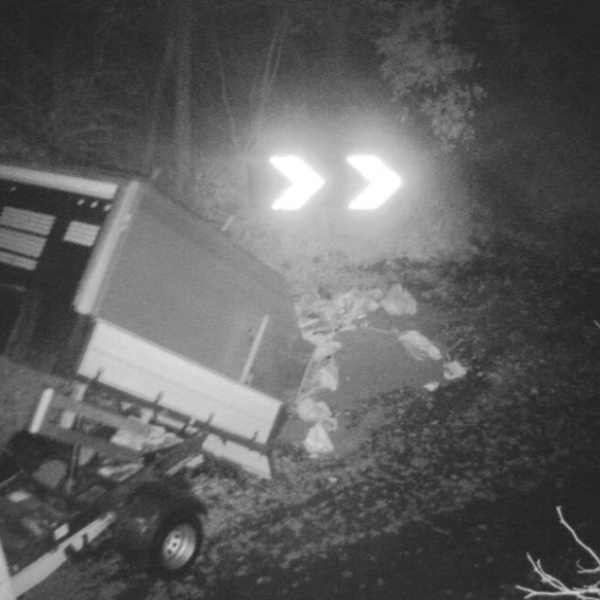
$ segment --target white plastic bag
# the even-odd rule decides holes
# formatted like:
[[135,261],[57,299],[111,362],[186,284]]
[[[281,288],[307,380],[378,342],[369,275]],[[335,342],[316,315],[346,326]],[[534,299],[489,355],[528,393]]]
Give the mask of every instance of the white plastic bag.
[[310,396],[299,401],[296,405],[296,412],[303,421],[317,423],[332,417],[331,411],[328,405],[324,402],[320,401],[316,401]]
[[431,341],[419,332],[415,330],[411,330],[402,333],[397,337],[414,359],[421,361],[427,358],[429,358],[437,361],[442,359],[442,353]]
[[339,379],[339,371],[335,360],[331,358],[321,366],[317,373],[317,380],[319,388],[328,389],[335,392],[338,389]]
[[388,314],[397,316],[404,315],[414,315],[417,311],[417,304],[415,299],[412,294],[404,289],[401,284],[396,284],[391,286],[388,292],[380,303],[381,307],[385,309]]
[[462,377],[467,374],[467,369],[461,364],[457,361],[453,361],[444,364],[444,379],[450,380],[457,379]]
[[441,383],[437,381],[433,381],[428,383],[423,386],[426,389],[431,392],[435,391],[439,388],[440,384]]
[[315,458],[333,452],[334,448],[332,443],[326,430],[321,424],[315,424],[309,431],[303,443],[306,450],[309,454],[311,458]]
[[325,335],[324,333],[319,335],[313,335],[309,341],[315,345],[315,349],[313,353],[312,360],[316,363],[320,362],[332,356],[342,347],[341,343],[333,340],[333,334]]
[[296,407],[296,412],[303,421],[311,423],[317,423],[322,425],[326,431],[335,431],[338,426],[337,418],[333,416],[330,408],[324,401],[315,401],[312,397],[307,397],[297,402]]

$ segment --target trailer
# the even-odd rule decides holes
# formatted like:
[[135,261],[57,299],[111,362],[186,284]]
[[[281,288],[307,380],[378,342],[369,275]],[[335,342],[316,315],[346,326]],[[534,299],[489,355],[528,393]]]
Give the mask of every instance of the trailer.
[[[101,536],[111,534],[123,556],[132,563],[163,577],[178,577],[191,568],[202,546],[206,508],[189,483],[204,463],[206,454],[203,444],[209,432],[200,426],[191,425],[187,416],[154,408],[152,423],[143,406],[131,401],[117,401],[113,398],[75,399],[49,388],[43,393],[28,429],[15,434],[0,456],[0,599],[7,600],[17,598],[44,580],[73,555],[83,552]],[[161,418],[168,426],[156,425]]]
[[[27,371],[26,380],[53,381],[43,392],[19,395],[20,433],[7,445],[0,481],[0,514],[12,516],[0,520],[0,585],[11,586],[17,596],[52,572],[68,556],[108,529],[127,533],[120,536],[125,555],[171,576],[192,564],[201,545],[204,508],[182,480],[207,458],[228,462],[258,477],[271,478],[270,445],[285,417],[283,399],[295,397],[312,350],[301,338],[288,289],[282,277],[237,248],[183,204],[165,194],[144,178],[94,172],[0,164],[0,358]],[[23,464],[23,457],[49,443],[39,464]],[[24,560],[22,549],[36,547],[36,552]],[[127,549],[126,540],[136,540],[136,547]],[[29,535],[36,543],[22,542]]]
[[[0,164],[0,354],[39,373],[58,374],[64,378],[95,382],[140,399],[166,405],[220,428],[225,433],[267,445],[281,417],[281,400],[298,388],[310,351],[300,337],[289,291],[282,277],[237,248],[184,205],[160,192],[147,179]],[[244,462],[244,467],[268,478],[268,465],[235,444],[210,438],[205,442],[212,452]]]

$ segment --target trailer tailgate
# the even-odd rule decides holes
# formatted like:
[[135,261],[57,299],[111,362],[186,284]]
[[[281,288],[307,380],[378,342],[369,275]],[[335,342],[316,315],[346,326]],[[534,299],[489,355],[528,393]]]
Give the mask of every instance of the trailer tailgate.
[[[78,374],[157,405],[179,413],[198,423],[206,423],[224,435],[209,434],[205,444],[207,451],[237,463],[245,469],[265,477],[270,477],[268,460],[261,448],[265,449],[282,408],[282,402],[250,387],[246,386],[104,320],[98,320],[79,367]],[[244,446],[245,439],[249,447]]]

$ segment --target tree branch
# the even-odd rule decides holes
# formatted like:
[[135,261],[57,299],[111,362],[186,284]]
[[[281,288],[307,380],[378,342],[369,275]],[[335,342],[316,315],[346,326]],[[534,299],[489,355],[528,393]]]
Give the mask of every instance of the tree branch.
[[[540,579],[541,583],[552,589],[549,590],[536,590],[520,586],[515,586],[520,590],[526,593],[525,599],[537,597],[565,597],[576,598],[580,600],[600,600],[600,580],[592,584],[581,587],[574,586],[570,587],[558,578],[546,572],[543,568],[539,560],[534,560],[528,553],[527,557],[532,567],[534,572]],[[557,507],[560,522],[569,532],[575,541],[595,562],[596,566],[590,569],[584,569],[578,566],[578,574],[591,574],[600,572],[600,557],[586,544],[581,540],[575,531],[567,522],[564,518],[561,507]]]

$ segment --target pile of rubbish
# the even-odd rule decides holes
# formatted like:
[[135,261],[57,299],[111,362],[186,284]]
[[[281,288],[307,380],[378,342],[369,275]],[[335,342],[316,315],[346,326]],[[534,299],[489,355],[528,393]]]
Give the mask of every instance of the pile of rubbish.
[[[342,347],[343,333],[359,329],[378,332],[382,336],[394,336],[402,349],[404,364],[407,358],[419,365],[430,364],[437,367],[430,372],[440,373],[439,379],[422,381],[422,386],[431,391],[437,389],[442,382],[463,377],[467,369],[457,361],[451,361],[444,351],[416,329],[396,327],[398,323],[406,324],[405,320],[396,318],[416,315],[419,310],[414,296],[400,284],[394,284],[386,291],[379,289],[360,290],[356,289],[331,297],[323,297],[317,294],[303,296],[296,302],[296,311],[303,338],[315,347],[295,404],[294,409],[299,418],[310,426],[303,444],[310,457],[317,457],[335,451],[329,435],[338,428],[338,420],[326,402],[319,398],[323,391],[335,392],[339,386],[340,374],[335,355]],[[388,328],[375,328],[371,316],[382,311],[389,317],[385,322]],[[400,369],[401,356],[397,361]]]

